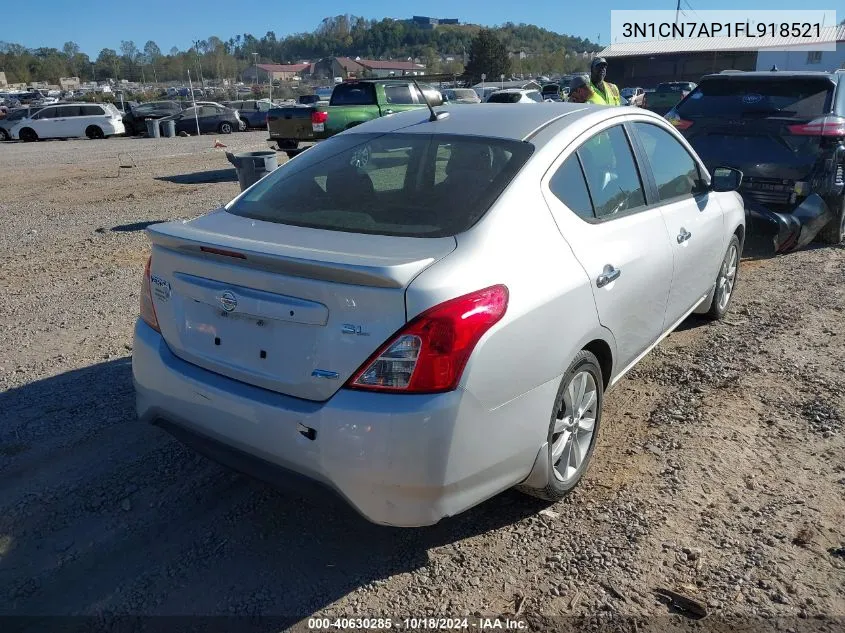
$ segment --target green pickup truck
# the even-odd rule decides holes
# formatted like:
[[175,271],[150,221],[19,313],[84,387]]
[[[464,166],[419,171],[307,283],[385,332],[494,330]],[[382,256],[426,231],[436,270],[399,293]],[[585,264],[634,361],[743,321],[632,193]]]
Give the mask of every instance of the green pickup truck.
[[682,81],[659,83],[654,92],[644,94],[643,102],[641,107],[648,109],[662,115],[666,113],[698,85],[694,82]]
[[[360,80],[341,83],[335,87],[328,103],[322,102],[311,105],[296,105],[271,108],[267,113],[268,141],[273,148],[293,156],[300,150],[302,144],[323,140],[354,126],[376,118],[411,109],[426,108],[426,101],[413,83],[407,80]],[[419,84],[431,106],[442,105],[442,94],[428,84]]]

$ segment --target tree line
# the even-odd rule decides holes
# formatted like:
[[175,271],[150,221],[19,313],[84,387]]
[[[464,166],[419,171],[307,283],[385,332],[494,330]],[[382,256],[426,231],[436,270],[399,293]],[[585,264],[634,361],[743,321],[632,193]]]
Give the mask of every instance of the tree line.
[[[236,78],[257,59],[258,63],[292,63],[332,56],[361,57],[367,59],[394,59],[419,58],[429,72],[462,73],[464,55],[470,57],[482,28],[469,25],[444,25],[434,29],[427,29],[408,21],[385,19],[378,21],[350,15],[341,15],[324,19],[314,32],[295,34],[279,39],[272,30],[260,38],[247,33],[224,40],[216,36],[196,41],[187,51],[173,47],[165,54],[154,40],[147,41],[140,49],[134,41],[121,41],[119,49],[103,48],[93,60],[70,40],[60,49],[44,47],[32,49],[16,43],[0,42],[0,66],[10,83],[27,83],[35,81],[58,82],[59,77],[76,76],[84,81],[113,79],[145,82],[184,81],[189,70],[194,78],[213,79]],[[525,51],[531,55],[525,59],[514,58],[510,70],[521,73],[569,72],[583,65],[574,54],[599,48],[587,39],[557,33],[532,25],[507,23],[501,26],[482,31],[493,36],[501,46],[496,48],[496,55],[507,57],[508,52]],[[454,62],[441,62],[441,55],[454,55]]]

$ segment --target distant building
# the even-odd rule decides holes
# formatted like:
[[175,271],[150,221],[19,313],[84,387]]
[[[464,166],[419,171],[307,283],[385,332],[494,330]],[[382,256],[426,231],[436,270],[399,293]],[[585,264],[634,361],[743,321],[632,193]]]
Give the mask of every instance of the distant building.
[[653,87],[664,81],[687,81],[698,82],[703,75],[728,70],[752,71],[769,70],[774,66],[781,70],[808,70],[831,71],[845,66],[845,26],[827,27],[816,42],[836,41],[836,51],[813,51],[811,42],[796,39],[794,46],[790,45],[791,50],[770,50],[785,47],[781,38],[729,38],[725,37],[672,39],[613,44],[597,54],[608,60],[608,78],[619,86],[636,86]]
[[59,77],[59,83],[61,90],[66,91],[78,90],[81,86],[81,82],[79,77]]
[[264,64],[252,65],[248,67],[242,72],[243,82],[262,83],[267,83],[270,81],[287,81],[304,74],[310,74],[312,64],[308,63],[302,63],[298,64]]
[[459,19],[447,18],[434,18],[426,16],[413,16],[410,21],[412,23],[421,28],[428,29],[434,29],[440,25],[459,25]]
[[0,72],[0,88],[7,88],[8,84],[5,72]]
[[324,80],[333,79],[337,77],[344,79],[379,78],[398,77],[410,75],[421,75],[425,73],[425,65],[409,60],[369,60],[358,57],[354,58],[344,57],[332,57],[322,59],[312,65],[311,78]]

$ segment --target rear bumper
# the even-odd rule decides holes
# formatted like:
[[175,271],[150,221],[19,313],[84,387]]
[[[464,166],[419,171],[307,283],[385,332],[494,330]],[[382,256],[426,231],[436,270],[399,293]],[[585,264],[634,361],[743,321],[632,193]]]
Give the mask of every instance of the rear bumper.
[[139,420],[161,425],[182,440],[220,462],[273,483],[299,474],[336,492],[367,519],[375,523],[406,527],[428,525],[464,510],[524,479],[532,467],[539,446],[507,444],[506,453],[481,448],[498,420],[466,392],[460,390],[443,394],[417,396],[368,393],[342,389],[326,402],[305,401],[241,383],[187,363],[173,355],[161,336],[139,320],[134,331],[133,368]]

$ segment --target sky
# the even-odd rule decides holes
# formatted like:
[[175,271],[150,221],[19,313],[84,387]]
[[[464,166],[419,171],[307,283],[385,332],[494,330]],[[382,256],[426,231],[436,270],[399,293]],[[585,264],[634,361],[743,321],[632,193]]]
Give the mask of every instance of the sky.
[[[576,0],[538,0],[523,2],[508,0],[427,0],[423,2],[398,2],[394,0],[358,0],[354,3],[338,0],[303,1],[257,0],[146,0],[126,3],[98,0],[38,0],[13,3],[7,7],[3,30],[0,40],[21,44],[29,48],[46,47],[61,48],[66,41],[74,41],[93,59],[103,47],[119,50],[120,40],[133,40],[139,49],[152,38],[166,54],[174,45],[184,50],[195,40],[215,35],[226,41],[237,34],[250,33],[259,37],[272,30],[279,39],[293,33],[313,31],[324,17],[349,13],[370,19],[409,18],[413,15],[458,19],[462,22],[493,26],[508,22],[533,24],[559,33],[583,37],[604,45],[610,44],[610,9],[675,9],[675,0],[614,0],[608,3],[594,4]],[[799,8],[796,0],[746,0],[739,5],[736,0],[681,0],[682,9],[691,16],[691,9],[726,9],[771,10]],[[801,9],[833,9],[840,0],[806,0],[800,3]]]

